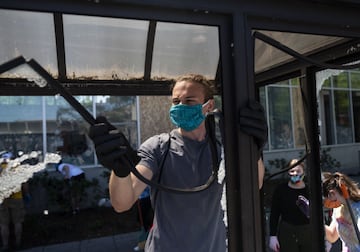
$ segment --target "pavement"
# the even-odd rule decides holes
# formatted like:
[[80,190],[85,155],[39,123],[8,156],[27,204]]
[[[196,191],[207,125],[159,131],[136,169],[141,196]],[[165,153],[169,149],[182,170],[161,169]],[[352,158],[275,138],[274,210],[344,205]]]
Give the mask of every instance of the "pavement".
[[126,252],[134,252],[133,248],[137,245],[138,232],[133,232],[131,233],[121,234],[91,239],[70,242],[36,247],[24,250],[21,250],[21,252],[83,252],[119,252],[117,251]]

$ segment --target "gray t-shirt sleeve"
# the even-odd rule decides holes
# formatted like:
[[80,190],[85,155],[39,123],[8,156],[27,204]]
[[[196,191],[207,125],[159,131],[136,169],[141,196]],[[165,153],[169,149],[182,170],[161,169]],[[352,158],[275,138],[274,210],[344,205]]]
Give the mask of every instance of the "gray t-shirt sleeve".
[[163,134],[153,136],[148,139],[142,144],[138,150],[138,155],[141,159],[139,163],[138,164],[142,165],[150,169],[153,173],[153,174],[157,174],[159,169],[159,165],[162,155],[164,152],[164,150],[166,142],[169,138],[168,134],[165,133]]

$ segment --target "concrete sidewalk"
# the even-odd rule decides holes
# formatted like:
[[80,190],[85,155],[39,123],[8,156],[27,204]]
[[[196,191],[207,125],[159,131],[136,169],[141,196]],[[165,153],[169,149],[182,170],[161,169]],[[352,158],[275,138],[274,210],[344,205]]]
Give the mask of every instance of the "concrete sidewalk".
[[65,243],[49,245],[31,248],[32,249],[20,250],[23,252],[85,252],[113,252],[117,251],[126,252],[134,252],[133,248],[137,245],[138,232],[134,232],[130,233],[122,234],[117,235],[97,238],[93,239],[77,241]]

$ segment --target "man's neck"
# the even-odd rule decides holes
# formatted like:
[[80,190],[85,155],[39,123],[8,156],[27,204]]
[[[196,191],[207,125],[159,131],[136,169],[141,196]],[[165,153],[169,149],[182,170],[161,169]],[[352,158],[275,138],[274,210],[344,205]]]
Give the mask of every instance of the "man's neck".
[[180,134],[184,136],[193,140],[199,141],[203,141],[205,139],[206,135],[206,130],[205,125],[203,122],[199,127],[194,130],[190,131],[186,131],[180,128],[178,129]]

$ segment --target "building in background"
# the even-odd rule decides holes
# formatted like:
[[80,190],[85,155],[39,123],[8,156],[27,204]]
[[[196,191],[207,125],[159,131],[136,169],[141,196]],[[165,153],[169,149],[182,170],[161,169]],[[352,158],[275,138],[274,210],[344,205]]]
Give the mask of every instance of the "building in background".
[[[360,173],[360,80],[360,69],[344,71],[325,70],[317,73],[317,93],[319,114],[318,118],[321,147],[330,149],[328,154],[341,163],[339,168],[346,173],[353,175]],[[278,83],[261,88],[260,93],[260,99],[265,108],[269,127],[269,135],[268,142],[264,150],[264,155],[265,161],[284,158],[288,160],[292,158],[298,158],[305,152],[306,137],[304,127],[303,102],[301,94],[299,77],[290,80]]]
[[[87,138],[81,138],[87,133],[88,125],[74,109],[60,96],[1,96],[0,101],[0,149],[14,152],[19,151],[29,152],[33,150],[47,152],[55,152],[64,145],[64,135],[75,141],[78,136],[80,143],[73,151],[72,161],[83,167],[93,167],[98,165],[93,151]],[[323,148],[330,148],[330,154],[341,163],[341,169],[352,174],[360,173],[360,70],[342,71],[328,71],[318,72],[318,94],[320,141]],[[264,149],[265,166],[268,160],[297,158],[304,152],[306,140],[301,92],[299,79],[297,78],[260,88],[260,100],[265,109],[269,127],[268,142]],[[132,145],[136,147],[143,141],[155,134],[168,131],[172,126],[168,116],[168,109],[172,103],[168,96],[141,96],[137,98],[133,96],[76,96],[79,102],[95,115],[104,115],[129,138]],[[81,146],[82,139],[86,141],[87,148]]]

